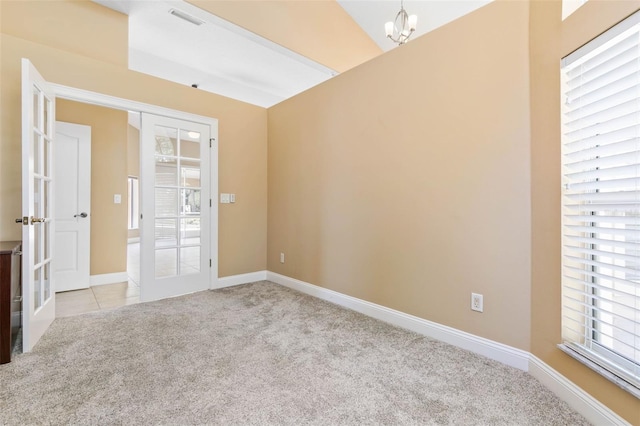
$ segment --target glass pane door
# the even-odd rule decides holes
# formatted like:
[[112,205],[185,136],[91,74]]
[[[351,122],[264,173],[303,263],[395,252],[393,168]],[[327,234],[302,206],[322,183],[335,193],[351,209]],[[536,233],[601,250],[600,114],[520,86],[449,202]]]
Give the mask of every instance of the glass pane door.
[[33,168],[33,176],[34,212],[29,222],[33,225],[34,238],[33,307],[36,311],[51,299],[52,295],[51,280],[51,241],[50,237],[51,225],[51,190],[52,186],[51,161],[52,126],[49,122],[52,100],[34,84],[33,89],[34,115],[33,142],[34,157]]
[[[142,275],[141,294],[142,300],[150,300],[209,288],[209,240],[207,232],[210,214],[208,166],[210,126],[190,122],[143,114],[142,154],[143,158],[142,193],[143,212],[142,259]],[[145,283],[145,278],[155,284]]]
[[23,326],[23,351],[29,353],[55,318],[55,309],[54,284],[52,279],[53,215],[53,183],[52,158],[55,129],[55,94],[44,79],[27,59],[22,59],[22,218],[22,244]]

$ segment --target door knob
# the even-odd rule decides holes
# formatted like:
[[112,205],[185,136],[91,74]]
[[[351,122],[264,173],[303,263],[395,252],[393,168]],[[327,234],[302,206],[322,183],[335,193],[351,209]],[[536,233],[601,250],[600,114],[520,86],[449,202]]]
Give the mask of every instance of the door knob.
[[46,221],[46,218],[37,218],[32,216],[31,219],[31,224],[33,225],[35,223],[42,223]]
[[74,215],[74,218],[78,217],[85,218],[89,215],[85,212],[82,212],[82,213]]

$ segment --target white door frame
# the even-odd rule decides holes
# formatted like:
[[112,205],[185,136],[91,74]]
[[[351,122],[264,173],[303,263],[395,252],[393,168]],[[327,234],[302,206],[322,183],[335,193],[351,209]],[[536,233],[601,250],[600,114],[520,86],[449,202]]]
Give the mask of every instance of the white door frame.
[[56,97],[69,100],[120,110],[140,112],[163,116],[205,124],[211,126],[211,138],[215,141],[213,147],[210,151],[210,165],[211,169],[210,180],[211,213],[210,218],[210,256],[212,261],[210,271],[210,289],[218,288],[218,205],[217,201],[218,193],[218,119],[185,112],[108,95],[62,85],[50,83]]

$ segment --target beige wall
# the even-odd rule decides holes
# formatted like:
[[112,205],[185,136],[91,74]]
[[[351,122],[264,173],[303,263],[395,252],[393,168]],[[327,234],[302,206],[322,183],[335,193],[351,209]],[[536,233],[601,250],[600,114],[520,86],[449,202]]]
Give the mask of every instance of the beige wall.
[[[633,424],[640,424],[640,405],[637,399],[556,349],[560,339],[560,126],[559,59],[637,9],[637,2],[591,0],[563,23],[559,0],[527,2],[496,2],[296,97],[269,109],[269,154],[268,269],[526,350],[536,355]],[[473,314],[468,308],[470,291],[485,294],[485,313]],[[286,264],[279,264],[279,252],[286,253]]]
[[[334,79],[269,109],[269,155],[268,270],[283,274],[526,350],[530,343],[530,224],[528,2],[502,2],[490,5],[343,74]],[[485,313],[470,311],[470,292],[484,294]],[[279,252],[285,252],[286,264],[279,263]]]
[[[59,99],[56,102],[56,120],[90,126],[92,131],[91,150],[91,252],[90,271],[91,275],[126,272],[127,264],[127,128],[127,112]],[[113,199],[114,194],[120,194],[123,200],[122,204],[114,204]]]
[[[52,82],[216,118],[219,122],[219,183],[221,192],[233,192],[237,194],[237,203],[219,206],[219,277],[262,270],[266,269],[266,210],[267,206],[266,145],[267,113],[265,109],[166,81],[128,70],[122,60],[127,58],[127,20],[125,16],[88,1],[3,1],[0,5],[3,32],[0,41],[2,69],[1,94],[2,116],[0,122],[0,240],[20,239],[20,228],[12,222],[21,215],[20,126],[20,58],[29,57],[45,78]],[[100,55],[102,51],[107,52],[104,61]],[[29,21],[30,25],[16,25]],[[40,28],[35,35],[33,27]],[[41,36],[50,33],[56,36]]]
[[531,300],[532,326],[531,352],[633,424],[640,425],[640,402],[634,397],[557,349],[561,334],[561,278],[560,177],[560,59],[590,40],[636,10],[640,6],[639,2],[590,0],[565,20],[561,22],[561,1],[536,1],[531,3],[531,115],[532,137],[531,151],[532,185],[532,292]]

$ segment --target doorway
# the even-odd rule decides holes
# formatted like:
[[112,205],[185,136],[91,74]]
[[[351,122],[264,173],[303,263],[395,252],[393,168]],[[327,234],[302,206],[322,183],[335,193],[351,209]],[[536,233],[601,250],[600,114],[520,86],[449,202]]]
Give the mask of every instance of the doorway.
[[140,112],[128,111],[127,142],[127,250],[127,266],[126,268],[129,282],[139,287],[140,283],[140,175]]
[[[57,185],[60,191],[55,191],[56,225],[66,222],[87,226],[86,244],[82,250],[70,250],[71,242],[65,244],[66,240],[77,241],[82,236],[77,234],[67,234],[67,240],[56,238],[56,261],[53,266],[56,273],[56,317],[139,303],[139,280],[132,282],[128,281],[127,264],[127,219],[128,197],[126,180],[132,158],[139,162],[139,153],[130,154],[130,145],[139,150],[139,142],[131,143],[127,112],[106,107],[61,99],[56,99],[57,135],[70,134],[69,127],[84,128],[91,136],[91,140],[83,143],[80,147],[89,149],[86,155],[79,155],[78,145],[66,141],[69,146],[65,149],[65,138],[60,140],[61,144],[54,143]],[[68,271],[81,264],[85,261],[86,275],[74,285],[68,282]],[[86,204],[80,205],[74,202],[79,187],[86,186]],[[80,253],[85,259],[76,258],[76,252]],[[72,171],[86,168],[84,173]]]
[[[217,154],[209,153],[212,125],[204,125],[198,133],[193,129],[202,125],[191,121],[184,121],[178,125],[177,137],[168,138],[176,152],[162,151],[162,143],[168,135],[161,135],[154,129],[150,131],[150,150],[148,154],[152,164],[150,175],[166,192],[178,194],[175,215],[167,216],[165,212],[147,215],[151,218],[150,240],[146,245],[152,253],[153,272],[148,279],[156,289],[164,288],[160,294],[149,292],[143,300],[152,300],[212,288],[217,278],[210,270],[215,270],[218,262],[209,254],[217,252],[217,240],[212,237],[217,226],[216,204],[211,202],[211,187],[217,187],[217,173],[209,175],[209,170],[217,168]],[[119,306],[136,302],[141,299],[135,288],[141,285],[140,260],[141,246],[140,235],[143,222],[140,218],[142,204],[138,203],[144,196],[142,186],[144,181],[140,168],[140,113],[77,101],[84,108],[100,108],[102,117],[105,109],[127,116],[126,157],[120,156],[120,162],[125,164],[126,182],[124,190],[113,188],[97,191],[109,204],[105,208],[117,207],[113,198],[122,192],[122,209],[126,209],[126,221],[123,228],[109,232],[110,237],[124,229],[126,233],[124,240],[125,248],[124,265],[125,277],[118,276],[116,271],[100,270],[103,279],[111,274],[113,279],[130,284],[111,291],[110,300],[106,300],[106,307]],[[81,313],[85,309],[97,310],[103,307],[98,294],[116,285],[93,286],[84,298],[74,294],[75,299],[82,299],[81,306],[71,308],[69,314]],[[147,199],[154,208],[162,203],[161,197],[155,200],[163,189],[154,187]],[[172,166],[175,171],[174,176],[178,178],[172,190],[165,180],[171,175]],[[103,163],[110,158],[110,154],[98,154],[98,162]],[[181,120],[150,115],[161,120]],[[186,284],[193,281],[199,275],[198,285]],[[197,155],[188,152],[195,147],[199,148]],[[92,282],[95,278],[95,261],[92,267]],[[104,259],[105,253],[98,248],[99,255]],[[171,291],[165,286],[172,281]],[[169,265],[176,260],[176,269]],[[201,205],[209,208],[202,213]],[[172,251],[176,256],[166,258]],[[97,213],[94,208],[92,214],[95,219]],[[64,99],[58,103],[64,104],[69,99]],[[165,271],[156,275],[156,269]],[[114,175],[103,171],[102,175]],[[92,251],[97,252],[95,243]],[[201,166],[206,170],[202,175]],[[201,180],[209,186],[200,184]],[[173,236],[174,245],[170,245]],[[111,252],[106,257],[113,257]]]
[[[217,287],[217,203],[212,203],[212,199],[202,199],[203,195],[217,198],[218,189],[217,172],[217,141],[218,121],[214,119],[47,82],[28,59],[22,58],[22,65],[22,208],[23,216],[15,221],[22,224],[23,240],[23,350],[29,352],[55,319],[55,286],[51,269],[55,246],[54,213],[51,204],[54,197],[55,181],[52,171],[52,154],[55,141],[56,100],[63,99],[125,111],[137,111],[148,117],[147,123],[156,126],[153,131],[143,131],[143,144],[155,145],[162,118],[171,118],[176,122],[164,124],[183,132],[194,124],[208,128],[209,140],[204,139],[208,132],[200,132],[200,171],[207,177],[201,178],[200,201],[201,213],[200,243],[192,246],[179,242],[180,234],[176,234],[175,248],[177,255],[176,276],[157,275],[157,269],[155,228],[161,223],[163,218],[155,215],[156,194],[163,193],[162,188],[155,183],[156,176],[152,168],[146,167],[140,179],[155,189],[153,193],[142,190],[141,197],[143,231],[141,235],[141,271],[152,271],[141,276],[141,286],[149,286],[150,292],[141,292],[143,301],[196,291],[191,284],[204,282],[207,288]],[[196,245],[200,254],[200,272],[191,274],[199,278],[189,279],[181,277],[180,250],[192,250]],[[178,182],[173,191],[176,195],[186,193],[186,185]],[[177,227],[182,223],[181,203],[176,203],[178,209],[175,218]],[[162,292],[154,294],[152,288],[161,280],[167,280],[162,287]],[[121,203],[121,192],[113,197],[114,204]],[[191,157],[182,158],[178,147],[177,164]],[[189,286],[179,286],[184,281],[189,281]],[[154,162],[155,158],[148,158],[147,164]],[[208,270],[202,266],[208,260]]]

